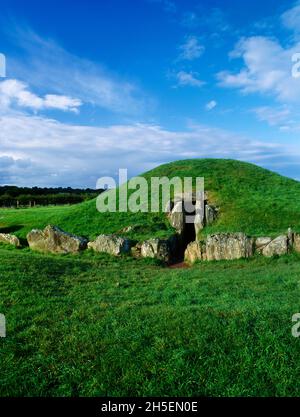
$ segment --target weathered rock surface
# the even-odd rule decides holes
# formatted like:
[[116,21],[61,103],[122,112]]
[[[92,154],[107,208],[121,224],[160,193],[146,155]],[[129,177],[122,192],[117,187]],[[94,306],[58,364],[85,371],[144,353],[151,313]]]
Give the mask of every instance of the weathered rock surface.
[[173,256],[172,243],[168,240],[164,240],[156,238],[142,242],[142,243],[140,247],[140,254],[142,257],[146,257],[155,258],[163,261],[167,263],[169,263],[171,260]]
[[209,260],[227,260],[245,258],[251,257],[253,254],[253,239],[247,236],[243,233],[219,233],[221,234],[208,235],[205,244],[205,252],[204,259]]
[[88,240],[87,239],[70,234],[55,226],[49,225],[43,230],[33,230],[27,234],[27,240],[29,245],[31,249],[42,252],[48,252],[56,254],[71,253],[76,253],[86,248]]
[[293,248],[296,252],[300,252],[300,234],[295,233],[294,235]]
[[0,242],[3,243],[13,245],[17,247],[21,246],[20,245],[20,242],[18,238],[14,235],[2,233],[0,233]]
[[106,253],[117,256],[122,254],[129,253],[132,245],[132,241],[115,235],[99,235],[94,242],[88,242],[88,248],[93,250],[97,252],[101,252]]
[[196,237],[199,231],[203,229],[207,225],[212,224],[216,219],[218,215],[218,209],[208,203],[206,194],[201,193],[197,195],[194,193],[183,193],[175,196],[173,200],[168,202],[165,209],[167,213],[171,225],[175,228],[176,232],[182,235],[185,233],[185,226],[187,222],[194,223]]
[[252,257],[253,253],[254,240],[243,233],[218,233],[220,234],[208,235],[204,241],[199,241],[191,242],[187,247],[185,253],[185,260],[190,263],[193,263],[198,260],[228,260]]
[[[291,238],[286,235],[279,236],[273,239],[269,237],[259,237],[256,240],[247,236],[243,233],[231,233],[229,234],[221,233],[207,236],[206,240],[198,242],[191,242],[187,247],[185,251],[185,260],[190,263],[193,263],[198,260],[219,260],[223,259],[228,260],[232,259],[247,258],[253,256],[254,250],[264,256],[269,257],[276,255],[283,255],[289,253]],[[292,240],[294,250],[300,253],[300,234],[295,233]]]
[[257,252],[262,253],[262,250],[273,240],[269,237],[258,237],[255,241],[255,248]]
[[218,215],[218,211],[215,207],[208,204],[206,204],[205,207],[205,218],[204,220],[206,225],[211,225],[216,219]]
[[294,241],[294,234],[293,230],[289,227],[287,232],[288,244],[288,251],[291,251],[293,249]]
[[140,258],[141,256],[141,250],[142,242],[139,242],[135,244],[131,249],[131,253],[134,258]]
[[183,201],[179,201],[177,202],[176,202],[172,210],[169,215],[169,220],[172,227],[174,227],[177,232],[177,233],[181,233],[184,231],[185,225],[185,216],[183,204]]
[[187,247],[184,254],[184,260],[189,263],[192,264],[199,260],[203,259],[202,247],[200,242],[196,241],[192,242],[187,246]]
[[283,255],[287,253],[288,251],[288,239],[286,235],[282,235],[280,236],[279,236],[274,239],[262,249],[262,254],[267,257],[271,257],[274,255]]

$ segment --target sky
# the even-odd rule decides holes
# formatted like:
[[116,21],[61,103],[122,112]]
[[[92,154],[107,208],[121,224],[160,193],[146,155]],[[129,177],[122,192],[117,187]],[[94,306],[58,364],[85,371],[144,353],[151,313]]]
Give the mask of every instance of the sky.
[[118,170],[127,168],[129,176],[137,175],[160,164],[180,159],[212,157],[237,159],[254,163],[300,181],[300,78],[293,73],[292,57],[300,51],[300,2],[271,0],[109,0],[58,0],[1,0],[0,31],[0,53],[6,57],[6,77],[0,77],[0,185],[95,187],[98,178],[105,176],[117,177]]

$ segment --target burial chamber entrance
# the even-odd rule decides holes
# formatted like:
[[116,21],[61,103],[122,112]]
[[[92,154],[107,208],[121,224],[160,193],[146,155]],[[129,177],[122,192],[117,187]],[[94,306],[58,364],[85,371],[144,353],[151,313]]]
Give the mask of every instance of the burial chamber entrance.
[[182,235],[182,242],[184,249],[188,246],[188,244],[196,240],[196,236],[195,225],[194,223],[186,223]]
[[183,194],[175,197],[169,204],[167,212],[170,223],[176,230],[179,240],[179,246],[175,256],[177,262],[182,262],[184,258],[184,253],[187,247],[191,242],[195,241],[200,230],[201,230],[206,226],[212,224],[217,219],[218,215],[219,209],[213,205],[208,200],[208,194],[205,192],[197,194],[193,193]]
[[184,261],[184,252],[189,244],[197,239],[197,232],[204,227],[204,205],[203,200],[198,200],[194,197],[183,197],[181,196],[176,198],[171,202],[168,216],[171,224],[176,230],[179,244],[174,259],[175,263]]

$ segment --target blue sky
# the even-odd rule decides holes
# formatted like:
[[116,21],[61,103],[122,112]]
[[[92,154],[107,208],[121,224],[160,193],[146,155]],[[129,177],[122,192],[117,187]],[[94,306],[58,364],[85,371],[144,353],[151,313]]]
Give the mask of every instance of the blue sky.
[[252,162],[300,180],[300,145],[298,140],[300,131],[300,79],[292,76],[292,55],[300,52],[300,2],[267,0],[262,1],[164,0],[57,1],[11,0],[1,0],[0,50],[7,58],[6,78],[0,78],[0,184],[94,187],[98,177],[110,175],[115,176],[119,168],[128,168],[130,175],[136,175],[159,164],[178,159],[205,157],[234,158]]

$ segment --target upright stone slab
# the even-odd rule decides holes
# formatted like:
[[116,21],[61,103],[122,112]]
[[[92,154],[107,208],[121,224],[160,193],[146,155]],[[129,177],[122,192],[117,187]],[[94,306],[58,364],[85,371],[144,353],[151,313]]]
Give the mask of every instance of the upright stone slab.
[[14,235],[8,234],[0,233],[0,243],[3,243],[12,245],[18,247],[20,246],[20,242],[18,238]]
[[131,240],[127,239],[114,235],[106,235],[102,234],[97,237],[95,241],[88,243],[88,248],[98,252],[106,253],[117,256],[122,254],[129,253],[131,249],[132,244]]
[[206,241],[204,258],[207,260],[230,260],[244,258],[248,258],[253,256],[253,248],[254,240],[243,233],[219,233],[221,234],[208,235]]
[[165,262],[170,262],[172,258],[172,254],[170,248],[170,243],[168,240],[164,240],[156,238],[152,239],[150,239],[146,241],[145,241],[141,244],[140,253],[142,257],[156,258]]
[[300,253],[300,234],[296,233],[294,233],[293,248],[296,252]]
[[263,255],[267,257],[271,257],[275,255],[283,255],[288,253],[288,239],[286,235],[281,235],[274,239],[267,245],[263,248],[262,253]]
[[257,237],[255,241],[255,249],[258,253],[262,253],[262,252],[267,245],[269,245],[272,240],[272,238],[270,237]]
[[187,247],[184,254],[184,259],[187,263],[194,264],[196,261],[204,259],[203,258],[202,244],[198,241],[193,241],[195,242],[191,242]]
[[84,238],[68,233],[55,226],[49,225],[43,230],[39,230],[37,229],[33,230],[27,234],[27,240],[30,248],[36,251],[57,254],[77,253],[83,250],[87,247],[88,240]]
[[183,204],[184,204],[183,201],[180,201],[176,202],[172,210],[169,215],[169,220],[172,227],[174,227],[177,232],[177,233],[181,234],[184,232],[185,226],[185,216]]

